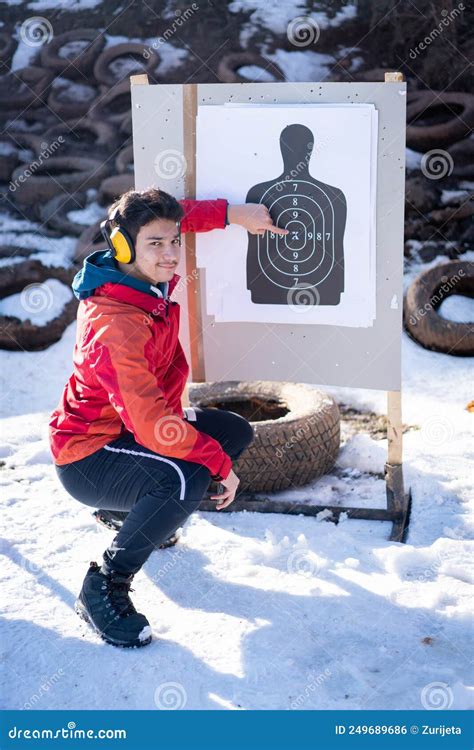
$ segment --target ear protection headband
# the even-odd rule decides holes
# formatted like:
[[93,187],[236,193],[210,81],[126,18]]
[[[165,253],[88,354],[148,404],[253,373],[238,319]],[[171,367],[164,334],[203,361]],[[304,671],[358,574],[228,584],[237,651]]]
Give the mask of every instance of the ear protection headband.
[[136,256],[134,243],[128,232],[122,226],[118,226],[110,230],[110,225],[117,220],[118,205],[114,210],[110,217],[101,222],[100,228],[114,259],[121,263],[129,264],[134,262]]

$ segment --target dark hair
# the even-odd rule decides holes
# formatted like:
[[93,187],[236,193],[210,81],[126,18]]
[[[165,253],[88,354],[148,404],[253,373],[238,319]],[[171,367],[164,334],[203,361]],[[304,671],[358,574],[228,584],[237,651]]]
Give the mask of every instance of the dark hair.
[[123,226],[130,235],[134,243],[141,227],[156,219],[164,219],[179,222],[184,215],[184,210],[178,201],[172,196],[164,191],[157,188],[152,187],[141,191],[131,189],[121,195],[111,206],[108,211],[108,217],[118,206],[118,210],[114,223]]

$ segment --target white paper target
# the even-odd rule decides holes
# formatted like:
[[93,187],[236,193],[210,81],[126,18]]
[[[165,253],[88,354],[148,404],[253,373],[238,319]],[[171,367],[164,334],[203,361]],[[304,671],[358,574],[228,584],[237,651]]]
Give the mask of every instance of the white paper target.
[[375,213],[377,113],[373,105],[326,105],[297,106],[247,105],[200,106],[198,112],[197,135],[197,193],[200,198],[226,197],[233,203],[265,203],[275,224],[290,230],[285,238],[267,231],[262,238],[235,226],[197,235],[197,262],[205,272],[206,310],[219,322],[319,323],[363,327],[372,326],[375,316]]

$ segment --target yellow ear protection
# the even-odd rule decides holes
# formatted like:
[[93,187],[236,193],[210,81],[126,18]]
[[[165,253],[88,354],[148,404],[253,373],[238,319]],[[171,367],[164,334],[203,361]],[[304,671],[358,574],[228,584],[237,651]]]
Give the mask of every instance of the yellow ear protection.
[[134,243],[127,231],[123,227],[119,226],[115,227],[110,231],[110,226],[112,222],[117,221],[116,217],[118,212],[118,205],[109,218],[101,222],[100,227],[107,244],[110,249],[115,260],[121,263],[133,263],[136,257]]

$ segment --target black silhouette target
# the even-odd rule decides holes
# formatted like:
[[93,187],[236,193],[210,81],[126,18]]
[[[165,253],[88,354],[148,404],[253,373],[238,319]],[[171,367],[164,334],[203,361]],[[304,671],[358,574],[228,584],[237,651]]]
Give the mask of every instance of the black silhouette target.
[[309,128],[300,124],[293,124],[285,127],[280,136],[280,146],[283,159],[283,173],[276,179],[253,186],[247,193],[246,203],[262,203],[268,208],[274,224],[290,231],[283,237],[267,231],[263,236],[248,234],[247,269],[247,287],[250,291],[252,303],[298,305],[337,305],[344,290],[344,258],[343,241],[347,210],[345,196],[341,190],[312,178],[308,167],[314,144],[313,134]]

